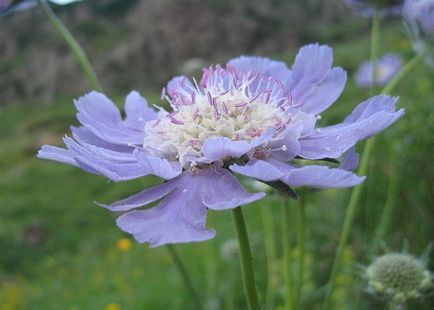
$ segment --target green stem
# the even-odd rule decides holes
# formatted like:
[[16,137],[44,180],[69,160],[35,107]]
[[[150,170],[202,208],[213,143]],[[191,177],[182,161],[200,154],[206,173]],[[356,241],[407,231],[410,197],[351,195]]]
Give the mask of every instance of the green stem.
[[273,214],[270,206],[263,206],[261,209],[262,213],[262,217],[264,229],[264,243],[266,259],[267,269],[267,285],[265,299],[265,304],[268,309],[274,309],[274,299],[276,283],[276,277],[275,266],[277,259],[276,239],[274,230],[273,219]]
[[[331,297],[335,287],[336,279],[339,270],[344,248],[348,240],[354,218],[356,213],[358,202],[360,198],[363,186],[359,185],[353,188],[348,206],[345,214],[343,226],[335,257],[324,303],[322,308],[325,310],[330,308]],[[390,81],[388,83],[381,92],[381,94],[390,94],[396,86],[420,61],[423,57],[423,55],[417,55],[401,69],[399,73]],[[375,144],[375,138],[372,138],[367,141],[362,155],[358,174],[365,175],[369,166],[370,158],[372,150]]]
[[300,202],[297,206],[296,225],[297,236],[298,244],[297,246],[298,250],[298,265],[297,280],[297,284],[295,290],[294,304],[293,309],[300,309],[299,305],[300,303],[302,290],[303,286],[305,263],[305,230],[306,218],[304,202],[303,198],[300,198]]
[[[395,199],[397,186],[396,177],[394,171],[390,171],[388,190],[385,204],[381,218],[373,239],[371,249],[371,254],[375,253],[375,251],[380,241],[383,239],[387,232],[389,227],[390,221],[392,214],[393,207],[395,203]],[[390,155],[389,160],[390,163],[394,162],[393,160],[394,156]]]
[[375,92],[376,84],[377,86],[378,76],[378,71],[377,73],[379,51],[380,33],[380,19],[376,10],[374,10],[373,15],[372,21],[371,40],[370,47],[371,45],[370,54],[370,59],[372,66],[373,70],[372,71],[372,76],[371,95]]
[[243,283],[248,305],[250,310],[259,310],[260,308],[256,288],[253,267],[252,262],[252,258],[248,235],[246,226],[241,207],[238,207],[232,210],[233,219],[235,227],[238,240],[239,248],[239,253]]
[[80,66],[93,89],[98,91],[102,91],[102,88],[97,78],[93,68],[87,56],[84,51],[80,45],[71,33],[61,21],[55,14],[49,5],[46,0],[39,0],[39,4],[44,13],[47,17],[54,28],[57,30],[76,58],[80,65]]
[[[357,204],[361,194],[362,190],[362,185],[359,185],[354,188],[352,192],[347,210],[345,214],[343,226],[340,239],[338,245],[330,279],[328,285],[326,296],[323,306],[323,310],[330,309],[331,296],[335,287],[336,279],[339,271],[340,265],[344,250],[346,244],[350,234],[352,225],[357,209]],[[369,162],[368,161],[372,149],[374,145],[375,139],[368,140],[364,149],[360,166],[358,173],[363,174],[362,172],[366,171],[368,167]]]
[[292,259],[291,255],[292,247],[292,231],[291,227],[292,217],[292,209],[289,203],[289,198],[284,196],[283,199],[284,204],[283,205],[282,228],[283,228],[283,238],[284,260],[283,259],[284,267],[284,272],[286,276],[286,283],[285,304],[287,310],[291,310],[293,301],[293,280]]
[[199,296],[196,291],[193,285],[193,283],[183,263],[173,245],[169,244],[165,246],[168,250],[181,276],[185,286],[191,298],[195,305],[195,309],[202,309],[202,305]]
[[[209,299],[215,298],[217,291],[217,285],[216,276],[218,273],[217,269],[218,265],[216,261],[217,254],[215,247],[215,243],[211,242],[205,243],[206,249],[206,287],[207,295]],[[214,219],[214,215],[212,212],[208,212],[207,217],[207,224],[211,227],[213,227]]]
[[[370,96],[374,95],[377,91],[378,87],[377,85],[379,76],[378,75],[378,61],[379,57],[380,35],[380,19],[377,10],[374,9],[372,19],[371,37],[370,46],[370,62],[372,66],[372,83],[370,89]],[[369,206],[365,208],[365,228],[368,227],[370,219],[369,214]],[[370,188],[366,189],[368,200],[370,192]],[[368,239],[366,232],[364,235],[365,243],[366,243]]]
[[[392,214],[393,207],[395,203],[396,190],[397,190],[396,178],[392,170],[389,180],[388,191],[384,208],[378,227],[374,236],[371,248],[371,253],[374,253],[377,247],[379,242],[383,239],[386,233],[389,226],[390,218]],[[386,86],[383,90],[381,94],[389,94],[396,86],[401,79],[405,76],[423,59],[423,55],[418,54],[409,62],[406,65]],[[392,154],[390,155],[391,159],[389,161],[390,163],[394,162]]]

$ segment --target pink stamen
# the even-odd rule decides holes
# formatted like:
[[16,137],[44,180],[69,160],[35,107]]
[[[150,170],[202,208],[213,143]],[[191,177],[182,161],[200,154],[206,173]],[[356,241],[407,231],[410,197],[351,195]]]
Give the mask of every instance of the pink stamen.
[[228,109],[224,101],[222,104],[223,105],[223,109],[226,114],[228,114]]
[[271,96],[271,90],[268,92],[267,93],[265,97],[265,104],[268,104]]
[[291,93],[292,92],[288,92],[287,94],[288,96],[288,100],[290,107],[292,105],[293,101],[293,97]]
[[199,109],[197,109],[193,115],[193,120],[197,120],[196,119],[199,115]]
[[281,80],[277,80],[277,82],[282,90],[283,93],[286,98],[287,102],[288,100],[289,105],[292,105],[292,96],[291,94],[287,92],[282,83]]
[[196,139],[193,139],[189,141],[189,144],[193,147],[194,147],[198,148],[202,146],[202,142],[201,141]]
[[175,115],[179,113],[177,110],[176,112],[170,113],[168,115],[172,123],[179,125],[183,125],[185,123],[181,121],[176,119],[174,116]]
[[248,103],[246,102],[243,102],[233,105],[237,108],[245,107]]
[[248,85],[245,89],[245,94],[249,99],[250,95],[249,92],[249,88]]
[[212,101],[212,105],[214,109],[216,116],[220,116],[220,114],[218,110],[217,101],[216,103],[216,98],[213,98]]
[[186,105],[185,99],[183,95],[181,93],[179,97],[180,99],[182,104],[185,105]]
[[156,120],[153,126],[152,125],[153,128],[157,126],[161,121],[161,119],[157,119],[159,120]]
[[304,105],[304,102],[301,102],[297,104],[292,106],[294,108],[300,107],[300,106]]
[[249,103],[251,103],[257,99],[262,93],[261,92],[257,94],[251,99],[250,99]]
[[258,150],[254,153],[254,157],[260,159],[265,159],[270,157],[271,156],[271,152],[268,150]]
[[284,93],[286,97],[286,91],[281,81],[282,80],[277,80],[277,82],[282,91],[283,95]]
[[261,130],[253,128],[251,128],[247,130],[246,133],[247,134],[252,138],[259,137],[261,134],[262,133]]
[[234,66],[233,69],[234,67],[233,74],[236,80],[239,80],[238,72]]
[[235,78],[232,80],[233,88],[234,89],[238,89],[240,87],[239,82],[237,78]]
[[208,90],[207,94],[207,98],[210,105],[214,104],[213,103],[213,98]]
[[205,88],[208,83],[208,81],[210,74],[210,69],[203,69],[203,75],[201,80],[199,84],[200,87]]

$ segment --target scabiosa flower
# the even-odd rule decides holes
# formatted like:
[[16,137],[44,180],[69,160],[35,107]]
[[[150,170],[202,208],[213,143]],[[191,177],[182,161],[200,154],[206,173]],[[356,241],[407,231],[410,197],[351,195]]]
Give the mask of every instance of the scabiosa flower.
[[345,3],[352,9],[355,14],[358,14],[363,16],[368,17],[372,16],[374,11],[376,10],[380,16],[401,15],[402,7],[404,0],[344,0]]
[[370,61],[366,61],[361,64],[358,69],[355,76],[355,80],[357,85],[364,88],[372,87],[374,83],[374,75],[373,77],[374,66],[376,69],[375,84],[379,86],[384,86],[388,82],[398,73],[402,66],[402,59],[399,55],[392,53],[388,53],[383,56],[377,60],[375,65]]
[[[171,80],[161,94],[170,102],[171,112],[158,107],[158,111],[152,110],[137,92],[130,93],[126,99],[124,120],[115,105],[102,94],[93,92],[76,101],[77,117],[82,126],[72,128],[72,137],[64,137],[66,149],[50,146],[43,146],[37,157],[58,161],[80,167],[88,172],[103,175],[114,181],[123,181],[153,174],[167,181],[113,204],[102,206],[112,211],[125,212],[116,222],[122,230],[132,234],[138,242],[148,242],[153,247],[169,243],[201,241],[214,237],[215,231],[205,229],[206,209],[218,210],[231,209],[263,198],[265,193],[249,193],[241,186],[234,174],[251,177],[261,181],[288,186],[309,186],[319,188],[334,188],[354,186],[365,179],[350,172],[357,164],[357,156],[352,148],[358,141],[372,136],[390,125],[403,115],[404,110],[394,111],[397,98],[386,96],[373,97],[362,103],[340,124],[322,128],[315,128],[319,115],[336,100],[344,88],[346,73],[340,68],[332,68],[332,51],[328,46],[308,45],[299,51],[291,70],[284,63],[265,58],[244,56],[230,60],[224,67],[219,65],[206,68],[199,83],[182,76]],[[327,158],[340,158],[346,153],[345,159],[337,169],[318,164],[301,166],[289,161],[297,158],[315,160]],[[134,210],[158,200],[162,200],[152,209]]]
[[404,5],[403,14],[406,24],[413,41],[414,49],[419,53],[424,53],[425,59],[429,65],[434,66],[434,0],[407,0]]
[[365,273],[368,283],[368,291],[378,296],[397,303],[405,303],[407,300],[421,297],[432,289],[433,285],[431,272],[426,267],[426,263],[417,258],[405,253],[389,253],[375,259],[373,263],[367,267]]

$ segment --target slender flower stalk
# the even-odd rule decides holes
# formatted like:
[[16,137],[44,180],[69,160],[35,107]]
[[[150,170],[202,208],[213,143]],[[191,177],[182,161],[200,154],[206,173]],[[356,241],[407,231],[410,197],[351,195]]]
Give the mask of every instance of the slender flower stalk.
[[[215,243],[207,243],[206,246],[206,293],[207,299],[211,299],[215,297],[217,290],[217,280],[218,266],[217,262],[218,258],[218,255]],[[211,223],[215,223],[213,214],[209,214],[207,220]]]
[[71,33],[61,21],[55,14],[49,5],[46,0],[38,0],[41,8],[46,16],[49,20],[53,27],[56,29],[70,49],[77,60],[86,77],[87,78],[92,89],[98,91],[102,91],[102,88],[100,84],[93,68],[86,54],[83,49],[78,42]]
[[[353,188],[348,206],[345,215],[341,235],[335,257],[325,299],[323,306],[323,310],[330,309],[331,296],[335,287],[336,279],[339,270],[344,248],[348,240],[351,229],[363,187],[360,185]],[[399,73],[385,86],[381,93],[382,95],[391,93],[397,85],[411,70],[415,68],[423,58],[423,54],[417,55],[401,69]],[[358,173],[362,175],[366,174],[369,166],[370,157],[375,144],[375,138],[371,138],[366,143],[363,153],[361,157],[361,161]]]
[[[392,213],[393,207],[395,203],[395,197],[397,186],[396,181],[396,177],[392,174],[389,179],[389,183],[387,196],[385,205],[376,233],[375,233],[371,248],[371,252],[374,252],[378,244],[384,236],[387,231],[389,220]],[[395,79],[391,80],[382,91],[382,94],[387,94],[391,92],[395,87],[400,80],[418,64],[423,60],[423,54],[417,54],[398,74]],[[374,141],[375,137],[367,142]],[[388,162],[394,162],[392,159]]]
[[380,39],[380,20],[378,12],[374,8],[372,19],[371,43],[370,55],[371,61],[372,67],[373,65],[372,76],[371,95],[374,94],[376,85],[377,85],[378,79],[378,62]]
[[291,254],[292,250],[292,231],[291,226],[293,220],[292,207],[289,202],[289,198],[285,196],[283,198],[283,211],[282,222],[283,238],[284,260],[283,259],[284,267],[285,279],[286,283],[285,300],[286,309],[291,310],[293,303],[293,267]]
[[268,309],[274,309],[274,300],[276,285],[276,277],[275,266],[277,259],[276,238],[274,230],[273,217],[272,208],[269,206],[263,206],[261,209],[262,214],[262,218],[264,230],[264,245],[266,258],[267,270],[267,281],[265,299],[265,303]]
[[[332,296],[343,253],[344,247],[347,241],[356,212],[356,206],[360,196],[362,187],[358,186],[353,189],[345,216],[340,239],[338,245],[337,251],[333,265],[329,282],[327,288],[326,295],[322,309],[326,310],[330,308],[331,296]],[[380,23],[377,9],[373,9],[372,16],[372,20],[370,56],[371,63],[373,67],[372,72],[372,79],[371,94],[374,92],[377,79],[377,63],[380,35]],[[368,161],[374,142],[370,142],[375,139],[369,139],[366,143],[359,168],[359,172],[367,173],[368,167]]]
[[169,243],[166,247],[174,262],[180,274],[186,288],[196,309],[200,310],[202,307],[201,301],[195,289],[192,281],[181,259],[174,246],[170,244]]
[[[372,17],[371,39],[370,44],[370,62],[372,65],[372,82],[370,90],[370,95],[374,94],[378,88],[377,88],[379,81],[379,53],[380,41],[381,37],[380,30],[380,19],[379,13],[377,8],[373,8]],[[369,209],[365,208],[364,212],[365,218],[365,225],[369,224]],[[365,231],[364,236],[365,241],[367,241],[367,234]],[[369,198],[369,193],[370,193],[369,188],[366,191]],[[365,171],[368,172],[368,169]]]
[[[395,200],[397,189],[397,179],[394,172],[392,170],[390,173],[386,200],[380,221],[376,230],[372,241],[370,251],[372,255],[376,250],[379,243],[384,237],[386,234],[390,224],[390,219],[392,215],[393,206],[395,205]],[[389,162],[392,163],[394,159],[392,155],[389,155]]]
[[305,234],[306,218],[304,200],[302,197],[296,207],[297,211],[296,218],[297,243],[298,255],[298,261],[297,268],[298,266],[297,275],[297,281],[294,294],[294,298],[293,309],[300,309],[300,305],[302,293],[305,265]]
[[241,207],[239,207],[232,210],[233,219],[235,227],[238,240],[240,261],[244,288],[247,300],[248,305],[250,310],[258,310],[260,309],[253,268],[252,263],[252,258],[249,240],[246,226],[244,218]]

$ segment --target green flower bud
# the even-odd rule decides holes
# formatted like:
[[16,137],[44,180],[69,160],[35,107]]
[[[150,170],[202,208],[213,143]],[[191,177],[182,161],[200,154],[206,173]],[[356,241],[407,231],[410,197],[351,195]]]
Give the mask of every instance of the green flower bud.
[[410,255],[402,253],[391,253],[378,257],[366,270],[366,274],[370,291],[398,303],[404,303],[409,299],[419,298],[425,293],[433,287],[432,278],[431,273],[427,270],[422,262],[416,258]]

